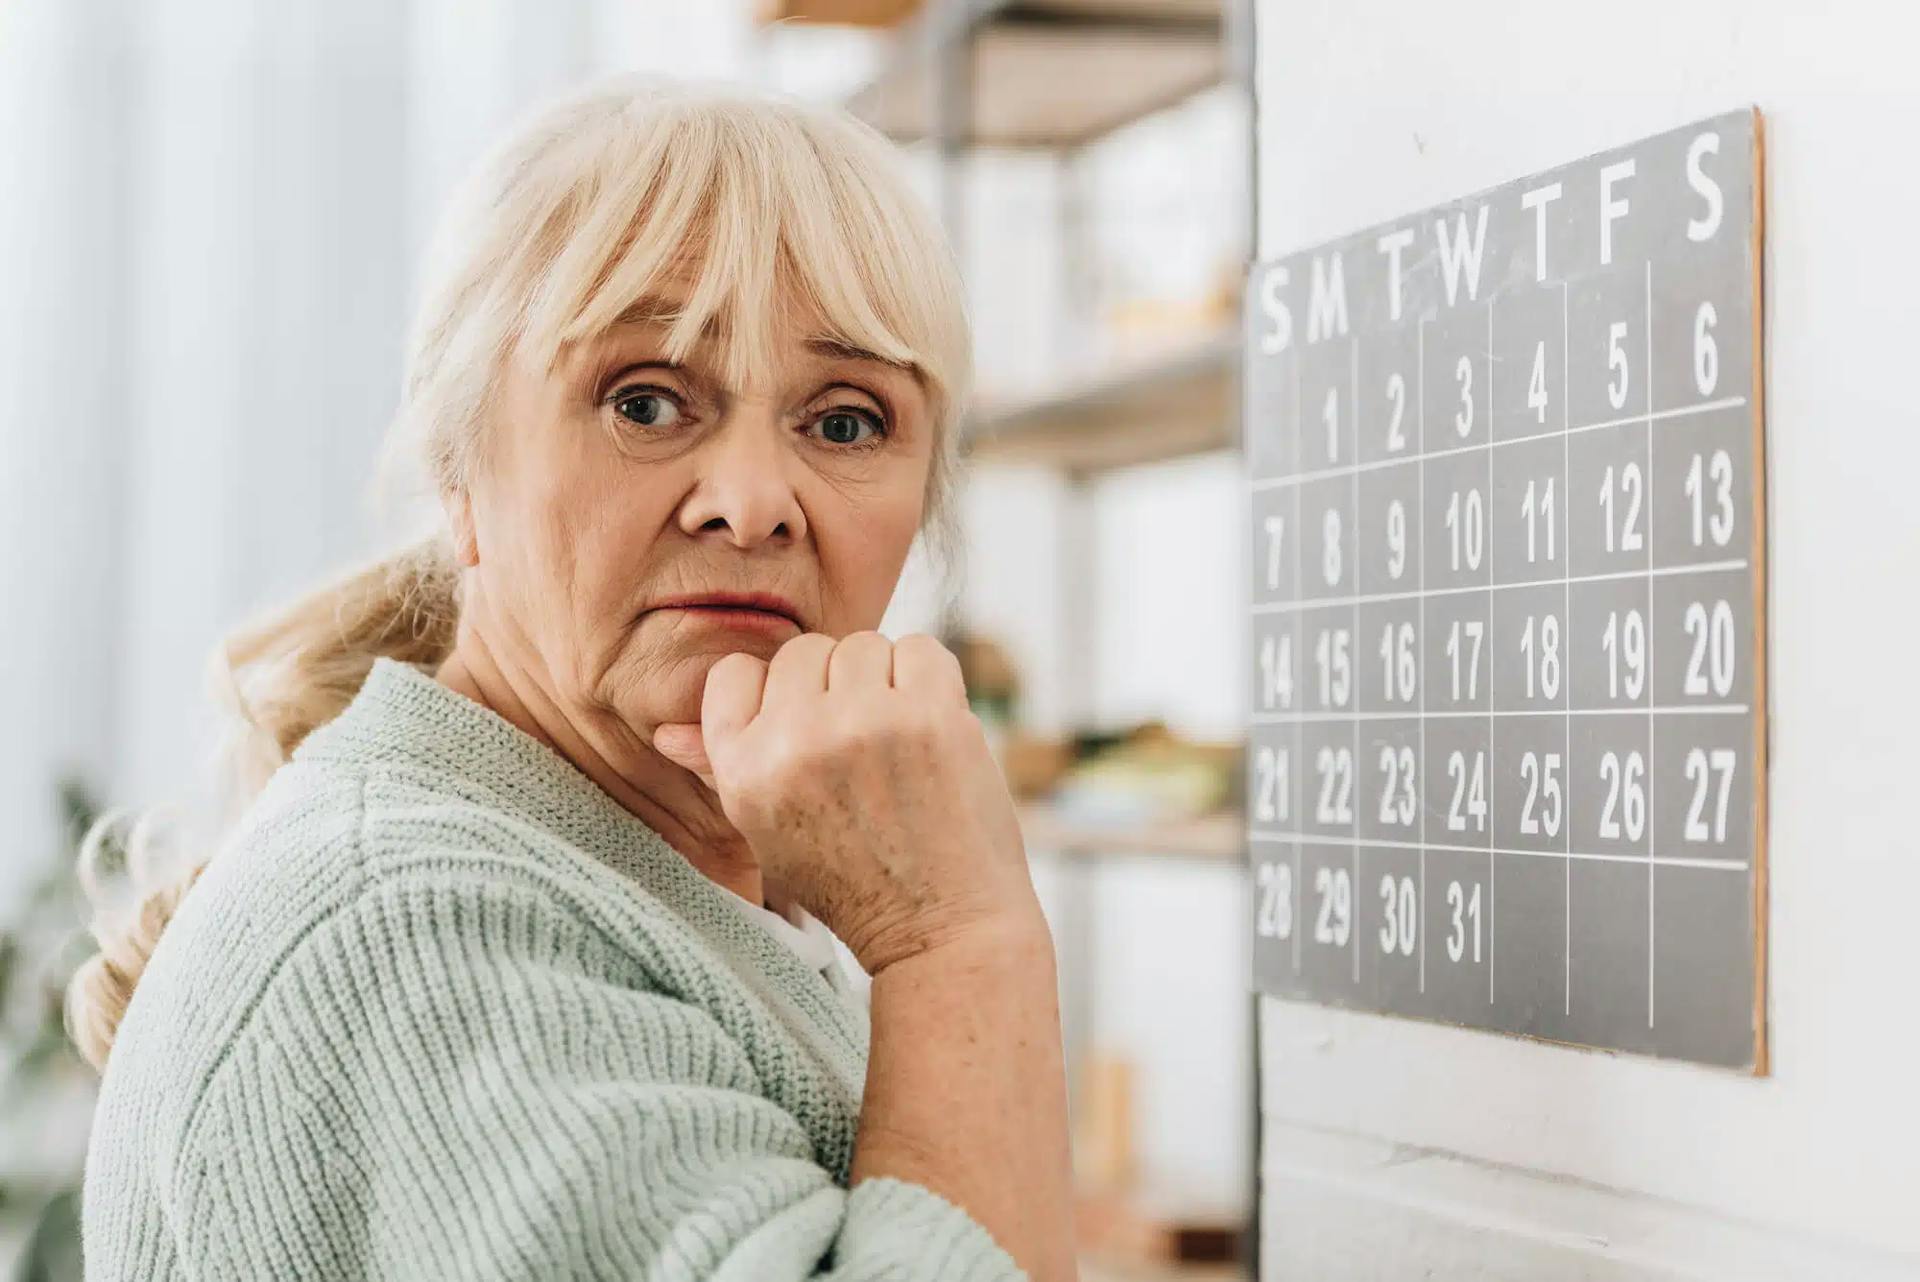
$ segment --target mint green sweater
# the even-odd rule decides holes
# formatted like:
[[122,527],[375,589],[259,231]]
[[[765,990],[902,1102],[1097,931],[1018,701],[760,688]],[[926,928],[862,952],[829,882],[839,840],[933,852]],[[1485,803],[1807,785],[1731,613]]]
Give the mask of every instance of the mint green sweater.
[[925,1187],[882,1178],[847,1188],[869,1044],[866,1012],[740,912],[647,826],[545,745],[415,668],[382,658],[349,708],[307,740],[273,778],[184,901],[136,991],[105,1072],[85,1171],[84,1244],[88,1279],[792,1279],[1011,1279],[1025,1276],[976,1221]]

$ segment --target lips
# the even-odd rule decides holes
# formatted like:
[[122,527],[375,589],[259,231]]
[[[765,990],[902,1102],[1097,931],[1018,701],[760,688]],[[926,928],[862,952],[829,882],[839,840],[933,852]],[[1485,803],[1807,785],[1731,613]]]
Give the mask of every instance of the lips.
[[781,618],[804,631],[797,608],[785,598],[770,593],[738,593],[719,592],[682,595],[654,603],[652,610],[680,609],[727,614],[760,614]]

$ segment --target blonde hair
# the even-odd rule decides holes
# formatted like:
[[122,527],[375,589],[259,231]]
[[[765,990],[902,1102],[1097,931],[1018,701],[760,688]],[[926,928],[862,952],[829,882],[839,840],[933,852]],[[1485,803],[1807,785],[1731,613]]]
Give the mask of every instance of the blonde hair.
[[[698,266],[692,293],[668,323],[668,358],[681,360],[715,320],[729,379],[762,365],[785,308],[797,307],[825,332],[807,335],[853,346],[915,369],[927,389],[936,431],[922,534],[938,564],[952,555],[958,412],[970,384],[970,342],[959,275],[943,233],[903,179],[891,144],[842,112],[767,96],[621,75],[534,111],[483,159],[454,195],[428,245],[421,299],[409,335],[401,400],[383,451],[382,474],[413,467],[442,494],[469,484],[510,359],[550,372],[567,346],[599,336],[677,267]],[[388,557],[354,571],[227,639],[212,656],[212,683],[236,722],[225,754],[235,808],[251,799],[305,737],[350,703],[379,655],[436,667],[453,648],[461,580],[445,528]],[[107,816],[83,844],[82,877],[96,903],[93,928],[102,950],[76,973],[67,993],[67,1028],[94,1067],[103,1068],[120,1019],[164,926],[207,861],[161,880],[150,875],[156,836],[146,821],[119,836],[120,816]],[[134,887],[116,910],[99,863],[117,855]]]

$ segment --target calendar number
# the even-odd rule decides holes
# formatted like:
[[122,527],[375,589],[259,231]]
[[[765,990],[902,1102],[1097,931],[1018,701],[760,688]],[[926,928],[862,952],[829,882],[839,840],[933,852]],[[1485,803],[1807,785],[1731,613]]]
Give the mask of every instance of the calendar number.
[[1339,461],[1339,424],[1338,389],[1331,387],[1327,390],[1323,405],[1323,420],[1326,432],[1328,464],[1338,465]]
[[1284,824],[1290,820],[1289,749],[1260,745],[1255,754],[1254,810],[1256,822],[1266,824]]
[[1544,545],[1544,560],[1551,561],[1555,560],[1555,545],[1554,480],[1550,477],[1545,480],[1536,500],[1536,482],[1530,478],[1521,506],[1521,514],[1526,524],[1527,560],[1531,564],[1537,560],[1536,549]]
[[1266,586],[1269,591],[1277,591],[1280,587],[1285,521],[1282,515],[1269,515],[1264,520],[1263,526],[1266,536],[1267,546],[1266,569]]
[[1319,672],[1320,703],[1330,708],[1343,708],[1347,706],[1351,692],[1350,633],[1346,628],[1321,630],[1315,649],[1315,657]]
[[1382,664],[1384,697],[1390,702],[1410,703],[1415,699],[1417,665],[1414,627],[1409,621],[1396,625],[1389,622],[1383,626],[1379,649]]
[[1328,587],[1339,586],[1342,574],[1342,522],[1340,509],[1330,507],[1323,516],[1323,548],[1322,567],[1324,581]]
[[1262,937],[1284,940],[1291,937],[1293,922],[1293,882],[1291,865],[1283,864],[1260,864],[1257,873],[1259,901],[1255,931]]
[[1562,790],[1559,775],[1562,756],[1558,753],[1537,754],[1529,750],[1523,755],[1521,765],[1522,780],[1528,791],[1521,811],[1520,830],[1525,835],[1544,835],[1550,838],[1557,837],[1560,830],[1563,814]]
[[1484,505],[1478,488],[1473,488],[1464,492],[1456,491],[1451,495],[1445,516],[1445,524],[1450,536],[1451,568],[1456,572],[1462,569],[1463,560],[1467,571],[1478,571],[1483,557],[1485,533]]
[[1474,403],[1472,385],[1472,360],[1464,355],[1459,358],[1456,368],[1456,379],[1459,388],[1460,404],[1454,416],[1454,424],[1458,435],[1464,438],[1471,434],[1474,422]]
[[1694,748],[1689,751],[1685,764],[1686,780],[1695,787],[1682,835],[1688,842],[1717,844],[1725,841],[1732,779],[1737,761],[1737,753],[1732,749],[1708,749]]
[[1407,543],[1407,525],[1405,507],[1400,499],[1391,500],[1387,513],[1386,528],[1388,550],[1387,568],[1390,579],[1400,580],[1406,567]]
[[1262,637],[1260,646],[1261,696],[1263,708],[1268,711],[1291,709],[1293,694],[1292,655],[1292,637],[1291,633],[1276,635],[1269,633]]
[[1717,321],[1717,312],[1710,301],[1703,301],[1696,312],[1694,334],[1695,339],[1694,370],[1696,388],[1702,398],[1711,396],[1716,387],[1719,367],[1717,348],[1713,335],[1713,328]]
[[1417,900],[1413,878],[1404,876],[1396,880],[1391,874],[1383,874],[1380,884],[1383,920],[1378,934],[1382,954],[1411,956],[1416,945],[1417,915]]
[[1450,931],[1446,946],[1449,959],[1458,964],[1467,953],[1470,939],[1472,961],[1476,964],[1480,963],[1482,950],[1481,901],[1481,889],[1478,883],[1473,883],[1470,895],[1458,881],[1451,881],[1448,888],[1447,900],[1451,915]]
[[1539,340],[1536,344],[1528,386],[1527,407],[1535,411],[1537,423],[1545,424],[1548,401],[1546,382],[1546,348],[1544,340]]
[[1607,387],[1608,400],[1613,409],[1620,410],[1626,405],[1630,380],[1628,359],[1623,345],[1628,333],[1627,322],[1614,322],[1609,326],[1608,345],[1608,365],[1609,377]]
[[1605,546],[1607,552],[1632,552],[1642,550],[1643,538],[1639,523],[1644,484],[1643,474],[1638,462],[1629,462],[1619,469],[1620,519],[1616,527],[1615,514],[1616,469],[1611,465],[1606,468],[1599,494],[1605,526]]
[[1406,395],[1405,381],[1399,373],[1395,372],[1389,378],[1386,385],[1386,395],[1391,404],[1386,445],[1387,453],[1403,452],[1407,446],[1407,440],[1402,430],[1405,411]]
[[1486,831],[1487,805],[1485,787],[1485,752],[1475,751],[1470,768],[1462,751],[1455,750],[1449,756],[1448,771],[1453,783],[1452,801],[1447,815],[1447,828],[1452,831],[1466,831],[1470,823],[1476,832]]
[[1484,636],[1485,624],[1480,620],[1455,620],[1450,628],[1446,651],[1451,665],[1452,697],[1456,702],[1462,699],[1462,660],[1465,659],[1465,698],[1471,700],[1477,697],[1477,676],[1481,646]]
[[1352,885],[1348,870],[1323,867],[1316,870],[1315,889],[1320,897],[1320,908],[1314,932],[1316,942],[1344,947],[1350,938],[1352,911]]
[[1735,669],[1735,629],[1731,607],[1727,601],[1719,600],[1709,609],[1703,602],[1688,603],[1683,618],[1685,630],[1693,642],[1684,680],[1684,692],[1689,696],[1713,695],[1725,698],[1732,691]]
[[1539,619],[1537,648],[1536,643],[1536,620],[1531,616],[1526,619],[1522,632],[1521,650],[1526,670],[1526,698],[1536,698],[1536,672],[1539,696],[1550,700],[1558,697],[1561,673],[1559,649],[1560,631],[1556,615],[1548,614]]
[[[1691,536],[1694,547],[1704,546],[1705,537],[1710,537],[1716,546],[1726,547],[1732,536],[1734,525],[1734,511],[1732,491],[1733,471],[1729,453],[1724,449],[1714,451],[1709,462],[1700,452],[1694,454],[1686,476],[1685,493],[1691,505]],[[1710,501],[1706,493],[1710,485],[1713,492]]]
[[1646,805],[1644,760],[1638,751],[1630,751],[1623,762],[1616,752],[1606,752],[1601,759],[1599,773],[1606,794],[1599,822],[1599,835],[1605,840],[1619,840],[1623,834],[1629,841],[1638,841],[1645,832]]
[[1645,683],[1646,640],[1644,620],[1639,610],[1630,609],[1623,615],[1618,611],[1610,611],[1602,638],[1602,647],[1607,660],[1609,698],[1618,698],[1623,690],[1627,699],[1638,700]]
[[1378,812],[1379,821],[1385,826],[1412,827],[1417,813],[1417,800],[1415,790],[1415,762],[1412,748],[1383,745],[1380,750],[1379,765],[1384,780]]
[[1349,747],[1321,746],[1316,757],[1316,766],[1320,779],[1320,788],[1315,810],[1315,819],[1322,824],[1350,824],[1353,820],[1352,798],[1353,794],[1353,754]]

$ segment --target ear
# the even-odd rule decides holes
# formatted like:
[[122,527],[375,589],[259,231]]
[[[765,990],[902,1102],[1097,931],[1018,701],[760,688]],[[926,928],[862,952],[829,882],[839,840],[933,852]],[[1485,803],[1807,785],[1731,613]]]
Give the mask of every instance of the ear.
[[442,492],[441,498],[452,535],[456,557],[462,566],[472,568],[479,564],[479,552],[470,492],[463,487]]

